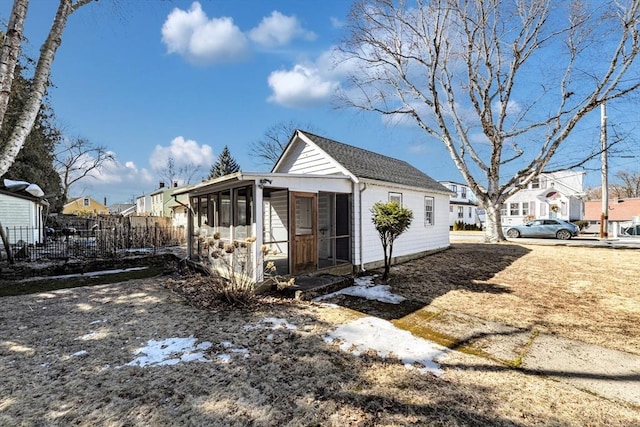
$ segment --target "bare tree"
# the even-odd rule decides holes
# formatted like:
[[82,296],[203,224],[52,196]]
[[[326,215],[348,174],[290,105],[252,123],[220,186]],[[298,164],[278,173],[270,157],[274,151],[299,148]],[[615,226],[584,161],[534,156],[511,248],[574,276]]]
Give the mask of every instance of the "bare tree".
[[72,138],[74,139],[63,140],[54,154],[54,164],[56,169],[60,175],[62,182],[63,198],[66,202],[68,198],[70,188],[72,185],[85,178],[95,171],[99,171],[105,162],[111,161],[115,161],[115,155],[104,146],[95,145],[87,139],[81,138]]
[[170,187],[179,182],[189,185],[194,176],[201,170],[201,166],[191,163],[181,166],[177,166],[174,157],[169,157],[165,166],[157,170],[158,175],[167,186]]
[[[49,33],[40,50],[40,55],[37,62],[29,96],[25,103],[25,107],[18,118],[11,134],[0,152],[0,176],[4,175],[15,160],[34,124],[48,85],[51,67],[57,50],[62,41],[62,35],[69,16],[82,7],[95,0],[60,0],[58,8]],[[14,0],[5,36],[0,51],[0,129],[2,128],[7,110],[17,62],[21,52],[24,24],[28,7],[29,0]]]
[[615,177],[619,182],[611,185],[613,194],[620,198],[640,198],[640,173],[636,172],[620,171],[615,174]]
[[543,171],[563,143],[582,144],[567,138],[582,119],[602,104],[629,94],[640,88],[638,56],[640,49],[640,0],[610,0],[599,2],[536,0],[358,0],[353,6],[349,20],[350,36],[341,49],[342,60],[351,72],[349,83],[342,91],[341,100],[345,105],[379,113],[398,123],[415,123],[430,137],[444,144],[453,162],[487,211],[487,241],[504,241],[499,207],[512,195]]
[[303,126],[292,120],[288,122],[280,122],[268,128],[260,141],[250,143],[250,153],[259,165],[265,166],[271,169],[277,161],[295,130],[302,129],[311,132],[316,132],[313,125],[308,124]]

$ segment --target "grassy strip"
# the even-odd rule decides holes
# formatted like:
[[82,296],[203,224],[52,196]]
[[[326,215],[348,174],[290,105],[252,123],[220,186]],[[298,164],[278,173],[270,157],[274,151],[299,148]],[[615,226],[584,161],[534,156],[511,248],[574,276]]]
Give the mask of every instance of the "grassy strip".
[[143,270],[137,270],[111,274],[107,274],[95,276],[82,276],[64,279],[44,278],[41,280],[33,280],[25,282],[7,282],[0,284],[0,297],[14,296],[32,294],[62,289],[114,283],[138,279],[153,277],[163,274],[166,269],[159,267],[151,267]]

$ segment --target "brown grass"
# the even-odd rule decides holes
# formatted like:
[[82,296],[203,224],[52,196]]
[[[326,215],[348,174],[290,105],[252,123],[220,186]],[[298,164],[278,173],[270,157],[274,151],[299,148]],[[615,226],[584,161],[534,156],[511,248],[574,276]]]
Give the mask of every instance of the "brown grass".
[[506,324],[518,328],[550,333],[613,349],[640,355],[640,251],[602,248],[515,245],[455,244],[450,250],[416,261],[396,266],[392,270],[393,277],[391,281],[394,291],[418,302],[427,312],[446,310]]
[[[346,309],[266,297],[248,309],[229,308],[206,297],[207,288],[200,289],[196,282],[159,278],[5,298],[0,301],[0,425],[161,426],[177,425],[192,426],[403,426],[407,425],[602,426],[640,425],[640,408],[604,399],[561,383],[509,369],[490,360],[455,352],[443,364],[444,376],[436,377],[406,370],[400,362],[368,354],[357,358],[324,341],[325,333],[362,314]],[[606,256],[617,263],[634,258],[625,252],[561,248],[561,256],[551,248],[508,245],[456,245],[452,250],[392,269],[394,289],[413,299],[410,305],[426,305],[428,310],[455,309],[459,317],[476,316],[524,326],[538,323],[553,332],[585,335],[600,322],[608,347],[633,349],[634,329],[629,330],[626,341],[614,329],[619,326],[618,312],[638,325],[638,295],[618,273],[609,280],[608,268],[599,268]],[[192,336],[212,343],[209,363],[191,362],[168,366],[115,368],[135,359],[134,350],[150,340]],[[296,330],[252,328],[268,317],[282,318],[297,326]],[[225,351],[224,341],[249,351],[249,358],[235,353],[228,364],[216,357]],[[546,286],[536,293],[535,270],[547,275]],[[577,319],[581,333],[566,326]],[[186,295],[200,307],[189,306],[182,295]],[[584,275],[572,274],[574,266],[581,266]],[[563,300],[571,296],[581,308]]]

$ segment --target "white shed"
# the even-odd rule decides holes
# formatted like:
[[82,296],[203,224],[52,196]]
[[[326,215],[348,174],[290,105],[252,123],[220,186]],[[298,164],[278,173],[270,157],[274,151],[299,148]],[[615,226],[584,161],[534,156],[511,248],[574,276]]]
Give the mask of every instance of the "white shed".
[[44,243],[45,239],[44,226],[44,216],[48,207],[48,202],[40,197],[36,197],[22,190],[16,191],[12,191],[6,187],[0,187],[0,222],[5,230],[9,243],[14,244],[21,241],[31,244]]
[[[298,130],[293,135],[271,173],[237,173],[205,182],[187,190],[193,214],[190,223],[189,255],[194,259],[206,257],[206,246],[201,242],[214,235],[227,242],[240,241],[250,237],[257,239],[250,254],[255,280],[262,280],[264,263],[270,261],[276,264],[278,274],[297,274],[319,272],[350,273],[383,265],[383,252],[379,238],[371,219],[371,208],[375,202],[395,200],[413,211],[414,218],[410,228],[397,239],[394,245],[394,262],[418,257],[449,246],[448,209],[450,190],[406,162]],[[272,249],[268,256],[262,257],[262,248]]]

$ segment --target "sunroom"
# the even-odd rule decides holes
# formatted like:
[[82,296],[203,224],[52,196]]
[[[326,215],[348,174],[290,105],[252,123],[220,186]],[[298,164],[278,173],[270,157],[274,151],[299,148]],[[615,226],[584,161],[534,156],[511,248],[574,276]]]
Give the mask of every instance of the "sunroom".
[[353,213],[352,202],[352,182],[348,177],[339,175],[300,175],[280,173],[245,173],[239,172],[203,183],[188,190],[191,212],[188,223],[188,256],[193,260],[210,264],[215,268],[223,262],[237,273],[247,275],[257,282],[265,280],[265,266],[269,265],[268,274],[285,275],[296,275],[318,271],[351,273],[353,256],[352,243]]

